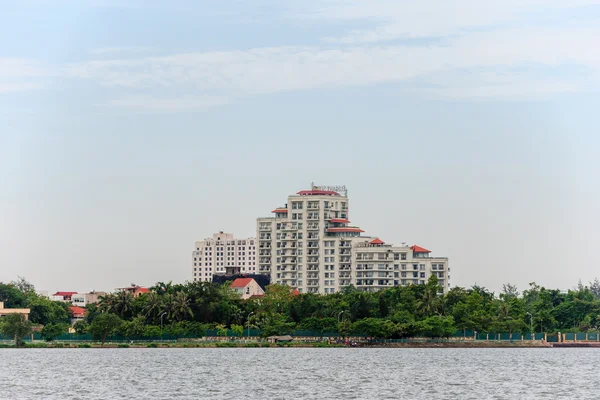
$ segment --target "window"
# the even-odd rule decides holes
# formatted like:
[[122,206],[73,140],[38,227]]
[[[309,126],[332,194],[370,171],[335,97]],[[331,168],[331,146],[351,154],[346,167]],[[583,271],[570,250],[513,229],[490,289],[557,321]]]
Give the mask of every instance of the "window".
[[405,253],[401,253],[401,260],[406,260],[407,254]]

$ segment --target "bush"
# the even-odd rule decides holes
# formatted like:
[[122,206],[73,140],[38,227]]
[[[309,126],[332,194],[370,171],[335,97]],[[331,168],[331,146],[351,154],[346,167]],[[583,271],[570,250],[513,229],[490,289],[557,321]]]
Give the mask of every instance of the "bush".
[[230,348],[239,346],[235,343],[231,342],[218,342],[214,344],[217,346],[215,347],[222,348]]
[[77,347],[80,348],[90,348],[93,347],[89,344],[78,344]]
[[156,343],[149,343],[147,346],[147,348],[157,348],[158,346],[158,344]]
[[127,344],[118,344],[118,346],[116,347],[121,348],[127,348],[131,347]]
[[244,347],[249,348],[256,348],[260,347],[259,343],[246,343],[244,346]]

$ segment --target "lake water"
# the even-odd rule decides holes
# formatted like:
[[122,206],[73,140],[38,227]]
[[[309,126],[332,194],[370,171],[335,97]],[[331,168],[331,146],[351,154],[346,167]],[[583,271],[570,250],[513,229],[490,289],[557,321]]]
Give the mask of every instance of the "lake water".
[[251,399],[565,399],[598,399],[600,395],[600,349],[337,349],[252,348],[242,349],[0,349],[0,399],[14,400],[25,399]]

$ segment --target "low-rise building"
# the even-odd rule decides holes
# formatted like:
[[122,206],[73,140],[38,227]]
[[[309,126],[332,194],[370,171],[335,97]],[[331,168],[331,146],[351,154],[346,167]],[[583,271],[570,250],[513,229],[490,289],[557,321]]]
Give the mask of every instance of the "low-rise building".
[[253,296],[262,296],[266,293],[255,280],[251,278],[238,278],[232,282],[230,286],[233,289],[239,294],[240,294],[241,298],[245,300],[250,298]]
[[89,304],[94,304],[99,302],[99,298],[107,294],[104,292],[99,292],[94,291],[87,293],[80,293],[72,295],[71,301],[73,305],[81,307],[85,307]]
[[29,319],[30,309],[26,308],[4,308],[4,302],[0,302],[0,317],[4,317],[10,314],[24,314],[26,319]]
[[120,291],[125,291],[130,293],[134,296],[132,297],[137,297],[150,291],[148,288],[137,285],[133,283],[128,287],[120,288],[116,289]]
[[49,298],[54,301],[71,302],[72,298],[72,296],[77,294],[77,292],[72,292],[58,291]]
[[86,314],[86,309],[81,307],[75,306],[70,306],[69,309],[69,314],[71,322],[72,325],[76,322],[84,319]]

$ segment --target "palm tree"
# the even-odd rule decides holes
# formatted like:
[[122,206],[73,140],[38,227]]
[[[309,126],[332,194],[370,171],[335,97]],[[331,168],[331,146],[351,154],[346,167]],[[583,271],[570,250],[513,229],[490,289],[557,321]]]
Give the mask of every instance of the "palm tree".
[[156,292],[151,292],[146,295],[145,302],[143,309],[144,314],[148,321],[155,321],[159,314],[163,304],[162,299]]
[[101,312],[107,312],[105,313],[115,312],[116,296],[110,293],[99,297],[99,308]]
[[178,292],[174,297],[172,307],[173,317],[179,321],[180,321],[188,315],[193,318],[193,312],[190,306],[190,300],[186,294],[182,292]]
[[130,292],[126,291],[120,291],[116,296],[114,307],[114,312],[122,318],[124,318],[130,314],[133,309],[133,305],[134,301],[133,296]]

